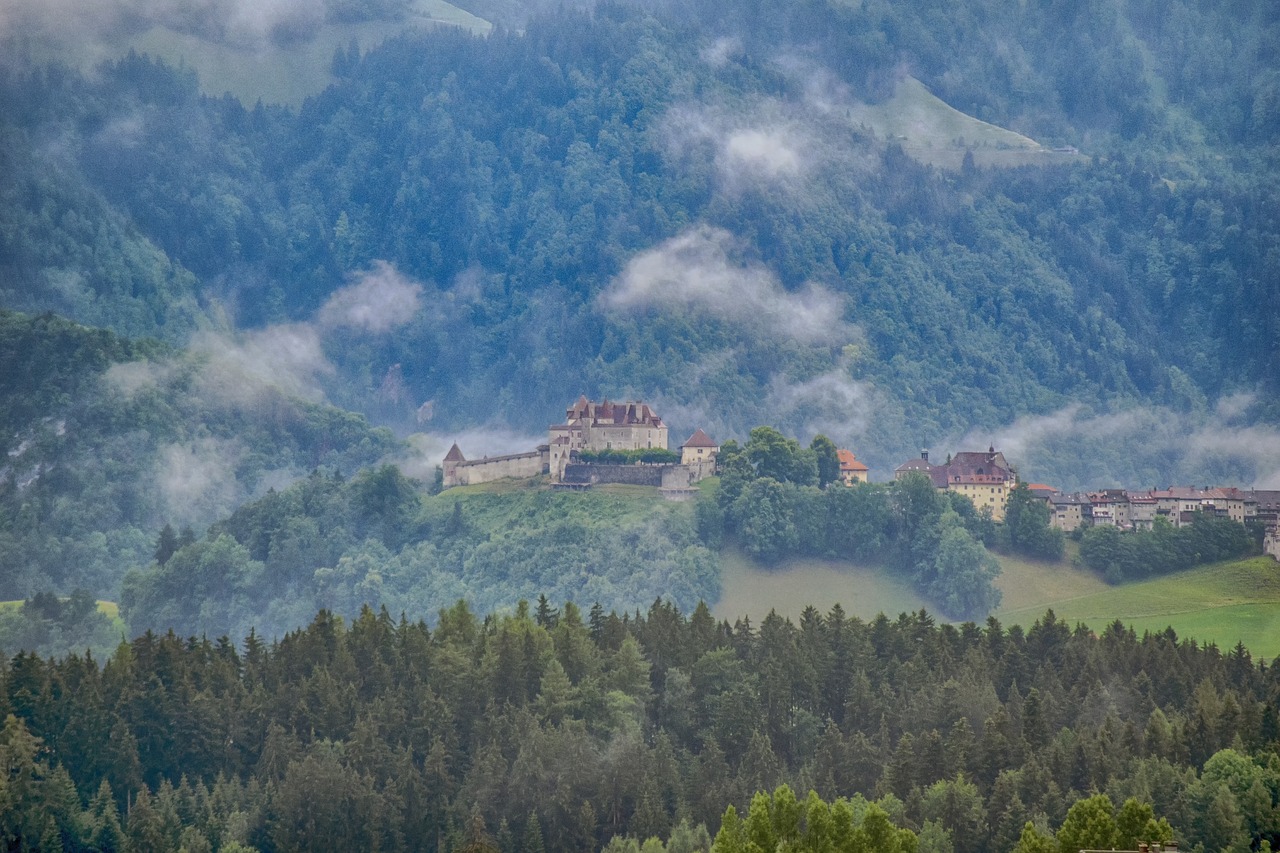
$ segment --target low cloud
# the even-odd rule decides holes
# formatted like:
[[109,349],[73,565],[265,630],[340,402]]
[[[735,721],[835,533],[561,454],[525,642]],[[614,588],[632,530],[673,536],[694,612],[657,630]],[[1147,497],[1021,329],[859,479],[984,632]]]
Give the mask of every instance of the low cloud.
[[377,334],[384,333],[410,321],[422,306],[423,287],[398,272],[392,265],[384,261],[376,261],[373,268],[359,275],[352,284],[335,292],[326,302],[317,315],[317,322],[324,328],[353,328]]
[[713,67],[718,68],[725,66],[729,61],[742,55],[744,51],[741,39],[726,36],[716,39],[700,51],[700,57],[704,62]]
[[85,4],[72,0],[8,0],[0,5],[0,38],[13,37],[33,38],[54,43],[98,47],[102,43],[158,26],[218,43],[247,48],[265,48],[271,45],[308,40],[316,35],[326,20],[344,3],[322,0],[203,0],[193,3],[182,0],[107,0]]
[[735,196],[751,186],[766,185],[773,189],[800,189],[809,167],[818,159],[815,153],[816,143],[803,122],[791,117],[782,102],[767,100],[737,110],[709,105],[686,105],[671,109],[662,125],[663,140],[670,156],[675,159],[686,158],[699,151],[709,154],[719,176],[722,189]]
[[234,336],[201,332],[193,339],[190,349],[206,358],[198,379],[200,393],[228,404],[243,405],[251,403],[268,390],[309,400],[319,400],[325,397],[319,380],[335,372],[333,366],[324,355],[318,329],[310,324],[282,324]]
[[771,178],[781,178],[800,174],[801,168],[801,157],[798,142],[794,135],[781,128],[747,128],[730,133],[724,145],[724,158],[728,169],[736,173],[746,170]]
[[767,392],[768,410],[775,412],[780,420],[801,436],[824,434],[840,445],[854,444],[864,436],[872,418],[879,406],[879,396],[873,384],[851,378],[845,368],[840,367],[804,381],[797,382],[785,376],[774,377]]
[[155,483],[166,519],[178,526],[188,525],[201,526],[210,519],[225,516],[243,496],[236,477],[236,470],[246,453],[238,440],[203,438],[185,443],[175,443],[161,447],[157,456]]
[[547,441],[547,433],[531,434],[496,426],[471,428],[457,433],[416,433],[409,436],[406,442],[408,449],[395,463],[407,476],[429,483],[434,476],[435,467],[439,466],[452,445],[456,442],[466,458],[472,460],[490,457],[531,452]]
[[134,398],[140,392],[161,387],[167,384],[177,372],[173,364],[145,361],[112,364],[105,372],[104,380],[116,393],[128,399]]
[[[974,430],[953,444],[959,448],[995,446],[1032,478],[1057,480],[1051,484],[1066,488],[1105,487],[1147,488],[1174,485],[1214,485],[1280,489],[1280,428],[1246,423],[1256,398],[1243,393],[1223,397],[1210,412],[1185,412],[1163,407],[1137,407],[1115,412],[1098,413],[1076,403],[1049,414],[1019,417],[1009,425],[993,430]],[[1114,479],[1100,482],[1089,466],[1093,458],[1109,459]]]
[[810,283],[794,293],[786,290],[774,274],[761,264],[734,260],[739,250],[732,235],[724,230],[700,225],[634,257],[601,297],[604,308],[617,311],[653,310],[697,313],[737,325],[767,337],[782,337],[804,343],[823,344],[847,342],[859,336],[857,330],[843,320],[843,299],[820,285]]

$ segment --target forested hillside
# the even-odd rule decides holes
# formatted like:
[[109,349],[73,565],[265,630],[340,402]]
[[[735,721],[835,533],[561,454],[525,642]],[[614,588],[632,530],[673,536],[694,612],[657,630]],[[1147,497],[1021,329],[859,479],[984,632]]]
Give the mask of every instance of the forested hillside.
[[0,470],[0,585],[9,599],[51,591],[65,595],[80,587],[97,597],[116,598],[125,569],[151,561],[158,533],[168,523],[194,539],[254,494],[288,483],[320,465],[350,473],[398,450],[390,432],[373,428],[363,417],[289,395],[258,380],[235,359],[235,347],[186,353],[155,342],[134,342],[49,315],[33,317],[0,310],[0,424],[8,451]]
[[[636,849],[617,836],[647,841],[645,850],[691,851],[749,849],[744,841],[791,840],[794,849],[991,853],[1105,849],[1139,840],[1178,840],[1185,851],[1244,851],[1280,842],[1277,669],[1253,663],[1247,651],[1199,647],[1168,632],[1140,637],[1116,624],[1097,637],[1047,615],[1031,628],[937,624],[924,612],[868,622],[811,609],[795,624],[772,615],[759,625],[716,623],[703,605],[687,616],[663,601],[631,616],[543,603],[483,619],[461,603],[443,613],[434,629],[367,610],[348,625],[325,611],[278,643],[181,638],[148,633],[118,648],[104,666],[80,656],[52,662],[20,654],[0,676],[0,710],[11,714],[0,736],[9,782],[1,815],[4,832],[73,850],[307,850],[496,850],[505,853]],[[849,799],[829,809],[792,793],[813,791],[824,800]],[[819,845],[823,832],[835,834],[840,846]]]
[[[1221,479],[1245,484],[1273,473],[1280,331],[1276,268],[1280,79],[1277,23],[1267,3],[968,3],[943,14],[926,3],[801,3],[768,9],[748,0],[717,0],[677,9],[612,4],[533,17],[524,31],[481,38],[450,30],[407,35],[365,53],[344,50],[334,59],[340,82],[296,111],[201,95],[193,74],[132,55],[85,76],[62,69],[6,69],[0,84],[7,168],[0,172],[0,250],[9,305],[60,310],[82,321],[179,340],[199,323],[253,327],[309,318],[354,276],[384,264],[422,287],[422,305],[393,336],[358,340],[336,333],[323,343],[339,372],[330,399],[413,429],[412,413],[428,401],[434,430],[498,424],[536,432],[578,393],[643,396],[661,403],[670,422],[730,436],[767,422],[804,435],[824,430],[884,471],[921,447],[1022,423],[1018,416],[1058,416],[1028,424],[1026,468],[1057,485]],[[1038,168],[937,170],[909,156],[920,145],[976,145],[920,126],[908,140],[883,139],[856,119],[862,106],[884,101],[907,74],[969,115],[1082,154]],[[1093,439],[1087,474],[1070,457],[1079,432]],[[1238,431],[1214,441],[1224,421]]]
[[318,472],[284,491],[272,491],[214,525],[207,537],[180,545],[124,576],[121,594],[122,613],[133,628],[219,636],[257,630],[264,636],[279,636],[306,622],[319,606],[351,618],[366,604],[426,619],[460,598],[481,603],[488,609],[510,608],[545,591],[554,598],[598,601],[623,610],[642,607],[660,596],[690,610],[701,600],[716,600],[720,587],[718,557],[698,538],[692,506],[668,504],[646,489],[637,494],[567,494],[526,487],[506,494],[449,492],[422,500],[419,487],[390,465],[346,479]]

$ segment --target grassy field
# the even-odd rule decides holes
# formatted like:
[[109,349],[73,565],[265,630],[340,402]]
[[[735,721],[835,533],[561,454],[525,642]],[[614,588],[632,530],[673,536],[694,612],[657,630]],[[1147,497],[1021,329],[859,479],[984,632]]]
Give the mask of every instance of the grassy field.
[[211,42],[194,35],[181,33],[162,27],[154,27],[122,43],[84,45],[75,43],[4,44],[5,49],[17,52],[32,62],[59,61],[87,70],[100,62],[125,55],[130,49],[196,70],[202,91],[215,97],[229,92],[250,108],[258,101],[298,107],[306,97],[322,92],[333,80],[329,70],[336,49],[346,50],[353,38],[364,53],[405,29],[455,25],[481,35],[489,32],[492,24],[442,0],[415,0],[405,20],[323,25],[312,41],[284,46],[239,47]]
[[881,612],[894,616],[902,612],[915,611],[928,605],[908,584],[890,576],[883,569],[827,560],[792,560],[772,569],[762,567],[735,549],[727,549],[721,553],[722,579],[722,596],[712,610],[716,617],[732,621],[746,614],[756,624],[772,610],[796,620],[807,605],[812,605],[825,614],[834,603],[840,603],[847,614],[869,620]]
[[229,92],[250,108],[259,98],[265,102],[297,106],[307,97],[323,91],[333,80],[329,69],[337,48],[346,49],[353,38],[364,52],[406,29],[444,25],[458,26],[479,34],[486,34],[491,28],[490,23],[442,0],[419,0],[412,5],[408,19],[400,22],[375,21],[356,24],[324,25],[312,41],[283,48],[273,46],[268,50],[240,50],[157,27],[132,40],[126,47],[164,58],[174,64],[181,62],[197,71],[203,92],[217,96]]
[[[97,603],[97,609],[111,620],[115,626],[124,631],[125,625],[119,614],[119,607],[118,603],[109,601],[99,600]],[[19,608],[24,604],[24,600],[11,600],[9,601],[0,601],[0,611],[15,610]]]
[[899,143],[907,154],[918,161],[942,168],[956,170],[961,167],[966,151],[972,152],[975,164],[980,167],[1010,167],[1064,163],[1083,158],[1077,154],[1051,150],[1030,138],[970,116],[952,107],[934,95],[918,80],[907,76],[899,82],[892,98],[880,104],[859,106],[850,112],[851,123],[868,129],[881,138]]
[[460,502],[465,516],[484,529],[497,530],[534,523],[545,523],[548,519],[570,520],[587,525],[615,526],[680,513],[693,513],[693,503],[674,503],[659,499],[657,487],[614,484],[593,487],[589,492],[562,492],[530,485],[541,483],[541,478],[521,479],[512,478],[477,485],[453,487],[430,499],[428,505],[438,512],[451,512],[455,501]]
[[[1069,623],[1081,622],[1098,631],[1117,618],[1140,632],[1173,627],[1180,637],[1212,642],[1225,649],[1242,641],[1255,656],[1271,659],[1280,656],[1280,566],[1271,558],[1255,558],[1204,566],[1165,577],[1113,587],[1099,583],[1100,589],[1090,589],[1091,581],[1077,576],[1085,573],[1068,567],[1001,560],[1007,574],[1001,581],[1021,591],[1013,597],[1006,593],[1006,605],[997,615],[1004,623],[1030,625],[1050,607]],[[1033,592],[1042,583],[1043,593]]]
[[[1069,556],[1062,562],[1051,563],[999,556],[1003,572],[997,583],[1003,594],[1003,606],[995,615],[1004,623],[1029,627],[1049,609],[1071,624],[1082,623],[1099,632],[1117,618],[1140,633],[1173,627],[1179,636],[1227,649],[1242,641],[1257,658],[1273,659],[1280,655],[1280,566],[1268,557],[1210,565],[1158,579],[1110,587],[1093,573],[1071,566]],[[795,620],[810,603],[824,613],[837,601],[849,613],[868,620],[881,611],[891,616],[932,606],[885,569],[824,560],[792,560],[775,569],[760,566],[735,549],[726,549],[722,554],[722,597],[713,609],[716,617],[732,620],[747,614],[756,623],[772,609]]]

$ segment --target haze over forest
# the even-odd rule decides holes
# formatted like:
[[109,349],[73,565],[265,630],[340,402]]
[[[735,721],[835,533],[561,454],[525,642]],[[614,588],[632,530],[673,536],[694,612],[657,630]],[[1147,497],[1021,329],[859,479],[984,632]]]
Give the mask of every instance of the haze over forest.
[[[374,48],[340,49],[330,62],[333,84],[294,107],[239,103],[191,70],[137,55],[79,69],[9,64],[5,71],[4,304],[210,353],[213,370],[270,355],[284,390],[361,411],[401,433],[422,429],[444,442],[471,429],[535,437],[579,393],[650,399],[679,431],[701,426],[723,439],[768,422],[805,437],[820,431],[853,448],[882,476],[917,450],[997,444],[1032,478],[1064,487],[1212,482],[1276,486],[1279,473],[1275,147],[1280,118],[1273,17],[1265,4],[968,4],[941,17],[927,5],[810,3],[766,11],[753,3],[709,2],[690,9],[623,4],[548,13],[489,5],[501,29],[486,38],[455,28],[417,29]],[[230,51],[287,54],[339,25],[404,18],[399,3],[105,3],[83,19],[44,2],[7,4],[0,30],[7,42],[74,61],[157,25]],[[942,99],[901,126],[875,122],[875,110],[913,79],[918,97]],[[1039,153],[1044,167],[1002,168],[1012,138],[1080,154]],[[974,165],[953,170],[926,165],[967,149]],[[956,125],[945,104],[978,121]],[[502,443],[477,437],[477,453]]]
[[[1273,0],[795,0],[552,2],[548,0],[0,0],[0,649],[0,837],[27,850],[305,850],[683,853],[761,849],[1037,853],[1179,841],[1192,853],[1280,846],[1280,667],[1262,662],[1280,610],[1280,586],[1258,522],[1202,514],[1137,533],[1097,526],[1067,539],[1028,488],[1013,489],[1003,522],[920,475],[887,483],[896,465],[919,454],[999,448],[1022,478],[1067,489],[1211,484],[1280,489],[1280,20]],[[532,449],[577,397],[645,400],[667,421],[675,445],[699,427],[722,443],[719,474],[676,503],[641,485],[558,492],[535,477],[441,490],[439,463],[453,440],[471,457]],[[841,485],[837,446],[854,450],[878,483]],[[730,588],[766,603],[760,619],[733,612]],[[778,610],[839,585],[852,600]],[[1073,625],[1043,607],[1071,602]],[[1122,624],[1137,608],[1150,632]]]

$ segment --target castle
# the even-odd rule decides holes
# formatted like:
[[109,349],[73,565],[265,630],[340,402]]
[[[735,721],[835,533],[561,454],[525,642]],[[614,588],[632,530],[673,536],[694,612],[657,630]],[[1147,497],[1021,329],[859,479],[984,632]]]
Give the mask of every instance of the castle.
[[685,496],[700,480],[713,474],[718,445],[699,428],[682,447],[680,461],[640,464],[586,463],[578,460],[582,452],[668,450],[668,427],[650,406],[638,400],[616,403],[610,401],[594,402],[582,396],[566,409],[564,422],[548,427],[548,441],[531,452],[472,460],[467,460],[455,442],[442,462],[444,487],[471,485],[507,478],[528,478],[546,474],[554,487],[585,488],[604,482],[659,486],[669,497]]

